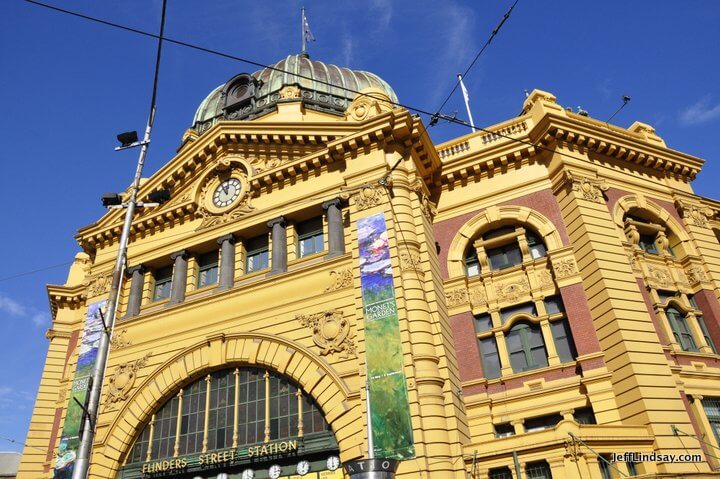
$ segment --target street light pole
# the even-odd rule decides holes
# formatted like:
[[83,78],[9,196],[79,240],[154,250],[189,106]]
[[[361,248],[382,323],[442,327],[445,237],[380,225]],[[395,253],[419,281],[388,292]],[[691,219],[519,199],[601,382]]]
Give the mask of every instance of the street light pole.
[[127,247],[134,212],[137,205],[137,195],[151,134],[156,108],[157,87],[165,22],[166,4],[167,0],[163,0],[160,31],[158,42],[154,76],[150,111],[143,139],[140,143],[141,148],[129,200],[127,204],[124,221],[111,283],[105,318],[105,333],[100,337],[96,362],[93,371],[91,388],[84,420],[83,432],[73,471],[72,479],[87,479],[92,447],[98,415],[101,393],[109,351],[110,342],[117,313],[119,294],[126,265]]

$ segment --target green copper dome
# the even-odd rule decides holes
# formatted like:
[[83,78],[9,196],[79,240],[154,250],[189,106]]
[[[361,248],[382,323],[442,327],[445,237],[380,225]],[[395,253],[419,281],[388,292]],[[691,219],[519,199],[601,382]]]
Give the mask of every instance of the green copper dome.
[[307,108],[333,114],[342,115],[360,90],[371,87],[378,88],[386,92],[393,102],[398,102],[397,97],[390,85],[373,73],[345,68],[310,59],[307,55],[291,55],[272,66],[250,74],[240,74],[214,89],[200,104],[193,119],[193,127],[199,132],[203,132],[219,120],[224,119],[250,120],[275,111],[276,103],[281,100],[280,90],[289,85],[297,86],[300,90],[300,95]]

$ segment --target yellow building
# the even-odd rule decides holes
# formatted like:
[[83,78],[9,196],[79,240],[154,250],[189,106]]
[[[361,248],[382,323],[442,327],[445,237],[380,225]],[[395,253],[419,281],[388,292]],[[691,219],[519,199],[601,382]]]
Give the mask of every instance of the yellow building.
[[[370,436],[375,458],[400,458],[397,478],[504,478],[719,477],[720,448],[720,203],[693,195],[691,184],[704,161],[669,148],[649,125],[637,122],[626,130],[564,109],[551,94],[536,90],[528,96],[518,117],[436,146],[419,118],[398,107],[392,88],[374,74],[339,68],[297,54],[255,74],[240,74],[210,93],[200,107],[175,156],[141,186],[140,198],[166,187],[173,199],[157,208],[142,209],[133,221],[127,271],[104,386],[90,470],[90,478],[242,478],[253,477],[344,478],[369,455]],[[112,210],[76,235],[81,248],[64,284],[47,287],[54,318],[48,353],[18,478],[66,477],[72,467],[70,401],[94,338],[93,315],[106,300],[124,212]]]

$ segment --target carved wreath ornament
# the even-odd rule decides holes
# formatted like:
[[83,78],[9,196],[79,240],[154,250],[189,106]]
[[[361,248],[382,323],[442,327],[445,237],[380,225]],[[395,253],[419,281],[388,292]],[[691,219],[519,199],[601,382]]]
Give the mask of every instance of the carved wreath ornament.
[[142,358],[118,365],[115,369],[114,374],[109,378],[107,390],[106,402],[106,406],[116,402],[125,401],[128,397],[134,385],[137,371],[146,365],[148,360],[152,353],[148,353]]
[[300,321],[303,326],[312,328],[313,332],[313,341],[321,350],[321,355],[327,355],[335,352],[339,353],[342,358],[347,358],[357,355],[356,347],[353,341],[350,337],[350,326],[348,320],[343,317],[342,311],[336,310],[330,310],[320,313],[305,315],[297,315],[296,319]]

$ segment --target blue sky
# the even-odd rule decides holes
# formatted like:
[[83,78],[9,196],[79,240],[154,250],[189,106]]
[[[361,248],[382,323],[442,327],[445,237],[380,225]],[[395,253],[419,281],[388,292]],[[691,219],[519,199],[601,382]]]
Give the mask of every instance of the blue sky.
[[[0,16],[0,130],[4,136],[0,148],[0,201],[6,205],[1,224],[0,283],[0,437],[23,441],[26,432],[48,344],[44,335],[51,322],[44,285],[65,283],[67,266],[19,276],[24,273],[71,261],[79,249],[73,238],[77,229],[93,222],[103,214],[99,199],[102,192],[124,190],[132,179],[137,151],[113,152],[117,132],[145,128],[155,51],[154,40],[54,12],[17,0],[7,0]],[[503,29],[466,78],[476,124],[488,126],[518,114],[527,89],[539,88],[554,93],[563,106],[581,106],[597,119],[608,119],[628,94],[633,100],[612,122],[625,127],[637,120],[652,124],[670,147],[708,160],[694,185],[697,194],[719,198],[715,185],[720,177],[718,129],[720,125],[720,42],[717,37],[720,3],[712,0],[687,2],[627,1],[582,2],[521,0]],[[434,112],[453,86],[455,74],[466,69],[512,1],[393,1],[341,2],[306,0],[307,17],[317,41],[309,45],[312,58],[378,74],[392,85],[402,103]],[[300,1],[218,0],[207,2],[168,0],[166,36],[270,64],[300,50]],[[166,44],[160,77],[157,119],[145,172],[147,177],[171,158],[200,101],[208,92],[237,73],[256,71],[253,66]],[[62,7],[148,31],[157,32],[161,0],[125,0],[121,2],[98,2],[94,0],[49,0]],[[444,124],[429,130],[438,143],[466,133],[466,127]],[[459,90],[442,112],[466,117]],[[0,438],[0,450],[21,450],[19,446]]]

